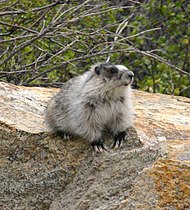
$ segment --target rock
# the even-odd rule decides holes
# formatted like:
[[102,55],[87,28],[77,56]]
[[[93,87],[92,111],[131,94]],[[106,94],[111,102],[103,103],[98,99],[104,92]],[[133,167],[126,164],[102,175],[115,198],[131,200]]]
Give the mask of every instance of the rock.
[[[64,141],[53,135],[47,134],[43,119],[43,114],[47,101],[58,89],[20,87],[5,83],[0,83],[0,169],[0,187],[1,191],[0,202],[0,209],[64,209],[68,210],[101,209],[119,210],[134,209],[190,209],[190,99],[159,94],[151,94],[138,91],[134,91],[134,97],[136,112],[135,128],[128,129],[129,139],[121,149],[112,149],[102,154],[98,154],[92,151],[88,143],[81,139],[76,139],[72,141]],[[107,138],[107,144],[111,145],[111,140]]]

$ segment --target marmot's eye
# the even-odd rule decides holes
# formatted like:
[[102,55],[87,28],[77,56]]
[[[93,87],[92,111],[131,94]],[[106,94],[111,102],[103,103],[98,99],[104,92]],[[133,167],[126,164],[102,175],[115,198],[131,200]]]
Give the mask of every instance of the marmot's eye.
[[110,69],[111,73],[117,73],[118,72],[117,68],[112,68]]

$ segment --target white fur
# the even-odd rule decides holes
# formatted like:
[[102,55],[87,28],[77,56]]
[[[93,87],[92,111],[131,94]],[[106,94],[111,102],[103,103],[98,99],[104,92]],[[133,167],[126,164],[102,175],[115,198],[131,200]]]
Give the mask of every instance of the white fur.
[[[91,142],[95,140],[100,138],[105,128],[108,128],[114,133],[125,130],[133,125],[134,117],[134,111],[131,98],[131,89],[130,84],[127,86],[122,85],[115,88],[115,84],[121,81],[109,81],[105,83],[100,76],[99,78],[93,71],[96,66],[95,64],[91,69],[91,70],[76,78],[70,81],[70,85],[64,87],[54,98],[50,100],[46,112],[46,122],[51,131],[52,132],[56,132],[57,128],[64,131],[77,135],[81,136]],[[119,65],[115,66],[121,71],[128,70],[125,66]],[[121,97],[125,99],[122,103]]]

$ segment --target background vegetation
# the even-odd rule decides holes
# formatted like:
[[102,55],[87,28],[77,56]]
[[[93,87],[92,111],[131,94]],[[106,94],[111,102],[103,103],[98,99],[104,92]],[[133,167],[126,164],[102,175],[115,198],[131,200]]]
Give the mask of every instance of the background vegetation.
[[171,0],[112,1],[86,0],[75,1],[70,0],[66,1],[62,0],[35,0],[31,1],[19,0],[5,0],[0,2],[0,80],[9,82],[20,85],[59,86],[70,78],[81,73],[89,68],[92,63],[106,61],[123,64],[136,73],[134,86],[145,91],[179,95],[190,97],[190,15],[189,17],[190,5],[187,1],[183,0],[179,1]]

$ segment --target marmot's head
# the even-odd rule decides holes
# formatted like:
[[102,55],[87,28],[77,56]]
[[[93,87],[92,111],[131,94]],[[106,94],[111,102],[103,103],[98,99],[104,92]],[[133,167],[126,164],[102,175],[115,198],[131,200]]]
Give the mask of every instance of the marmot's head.
[[93,74],[104,81],[106,83],[111,83],[116,85],[117,86],[127,86],[132,83],[134,75],[134,73],[126,68],[125,66],[121,65],[113,65],[109,63],[100,63],[93,66],[92,65],[91,71],[93,71]]

